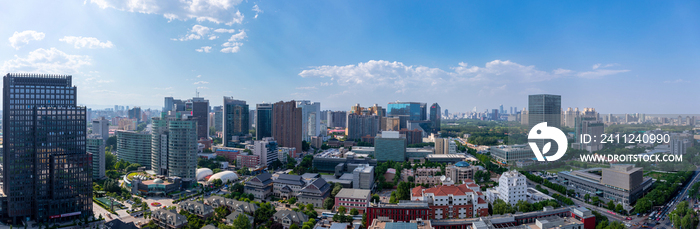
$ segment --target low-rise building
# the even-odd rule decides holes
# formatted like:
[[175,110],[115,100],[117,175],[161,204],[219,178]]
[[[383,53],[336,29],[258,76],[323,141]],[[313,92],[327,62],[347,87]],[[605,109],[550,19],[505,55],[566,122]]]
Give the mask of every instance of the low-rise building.
[[273,190],[272,183],[271,174],[267,173],[263,173],[253,178],[249,181],[245,183],[244,193],[249,194],[253,194],[255,199],[259,199],[264,200],[268,198],[272,193],[272,188]]
[[298,192],[303,189],[306,185],[306,183],[302,177],[298,175],[280,174],[279,173],[279,177],[273,181],[273,195],[280,198],[289,198],[297,196]]
[[298,212],[289,210],[280,210],[282,211],[277,211],[273,216],[273,220],[276,222],[281,223],[285,228],[289,228],[292,224],[297,224],[300,228],[303,223],[308,221],[308,216],[302,212]]
[[457,183],[461,183],[467,180],[472,180],[476,171],[479,171],[479,167],[473,166],[463,160],[452,165],[447,166],[445,170],[446,176],[450,178]]
[[470,228],[475,229],[508,228],[520,228],[557,229],[593,229],[596,227],[595,222],[595,217],[589,209],[581,207],[565,207],[554,209],[546,206],[545,210],[525,213],[521,213],[483,217],[478,218],[431,220],[431,225],[436,229]]
[[579,170],[559,172],[557,180],[561,184],[567,187],[567,189],[574,189],[579,196],[584,196],[585,194],[596,195],[607,200],[611,200],[626,207],[633,203],[649,190],[654,182],[652,178],[643,176],[643,168],[625,164],[614,165],[610,168],[594,168]]
[[403,181],[408,182],[408,177],[413,177],[413,182],[417,184],[427,184],[431,186],[434,185],[438,185],[442,182],[440,179],[442,175],[441,172],[442,172],[440,168],[428,168],[422,167],[424,168],[418,168],[414,171],[413,169],[403,169],[401,172],[401,177]]
[[166,228],[175,229],[184,227],[188,222],[186,217],[175,212],[175,210],[168,210],[160,208],[152,212],[152,218],[157,225],[162,228]]
[[214,210],[212,206],[204,204],[203,202],[193,201],[183,201],[178,204],[178,206],[181,210],[185,210],[200,217],[205,219],[213,215],[214,214]]
[[512,146],[505,146],[491,147],[490,151],[493,158],[500,163],[507,164],[511,162],[515,162],[521,160],[531,159],[534,154],[532,150],[529,146],[525,145],[514,145]]
[[412,201],[408,202],[401,202],[397,204],[387,204],[379,203],[375,206],[371,206],[367,208],[367,218],[366,225],[371,225],[374,220],[380,218],[384,218],[396,221],[407,221],[419,219],[432,219],[432,213],[430,208],[427,202],[417,202]]
[[241,212],[237,211],[233,211],[231,214],[227,215],[225,219],[225,223],[228,225],[233,225],[234,221],[240,216],[244,216],[247,217],[249,222],[251,226],[254,225],[254,216]]
[[318,178],[312,182],[301,190],[299,192],[297,196],[298,201],[303,204],[307,205],[308,204],[312,204],[314,207],[319,208],[323,206],[323,200],[330,195],[331,188],[329,184],[322,178]]
[[431,219],[466,218],[479,217],[488,215],[488,203],[484,200],[484,196],[479,190],[479,186],[473,183],[468,184],[454,185],[442,185],[435,187],[426,189],[420,186],[411,190],[411,201],[421,201],[426,202],[430,205]]
[[236,163],[238,167],[253,168],[255,168],[261,165],[261,159],[259,155],[252,155],[240,154],[236,156]]
[[252,203],[226,198],[219,196],[210,196],[204,200],[204,203],[210,205],[215,209],[219,207],[224,206],[230,210],[236,212],[242,212],[250,215],[254,215],[255,211],[260,207],[257,205]]
[[407,222],[396,222],[391,219],[380,217],[380,218],[373,220],[372,224],[367,229],[383,229],[387,228],[394,229],[433,229],[430,220],[425,220],[421,219],[411,220]]
[[336,194],[335,199],[335,207],[337,210],[340,206],[344,206],[347,209],[351,209],[356,208],[361,214],[365,212],[371,198],[371,194],[370,190],[358,189],[345,189],[345,188]]
[[527,187],[526,180],[525,176],[514,170],[512,170],[503,173],[499,179],[499,185],[497,189],[499,194],[499,199],[501,199],[513,206],[519,202],[517,201],[527,201]]

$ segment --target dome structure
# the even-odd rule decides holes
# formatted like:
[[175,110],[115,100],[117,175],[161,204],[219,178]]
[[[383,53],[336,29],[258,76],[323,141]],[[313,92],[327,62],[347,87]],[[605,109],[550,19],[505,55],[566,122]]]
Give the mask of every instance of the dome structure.
[[165,183],[164,182],[162,179],[158,178],[156,179],[152,182],[159,184]]
[[468,167],[470,166],[469,163],[468,163],[464,161],[459,161],[461,162],[458,162],[454,165],[457,167]]
[[224,172],[220,172],[213,175],[208,179],[209,182],[219,179],[224,183],[226,183],[230,181],[233,181],[238,179],[238,175],[235,173],[231,171],[222,171]]
[[196,170],[196,179],[199,180],[204,180],[206,176],[208,176],[213,175],[213,171],[211,169],[207,168],[201,168]]

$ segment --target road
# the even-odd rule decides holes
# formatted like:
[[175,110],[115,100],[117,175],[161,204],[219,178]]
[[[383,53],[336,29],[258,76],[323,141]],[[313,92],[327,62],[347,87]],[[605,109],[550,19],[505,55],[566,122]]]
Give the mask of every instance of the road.
[[694,171],[695,172],[690,182],[688,182],[684,188],[679,192],[679,195],[677,195],[678,199],[675,203],[667,208],[665,208],[662,215],[664,215],[665,216],[663,220],[658,221],[660,224],[655,228],[665,229],[669,228],[673,228],[667,214],[676,209],[677,205],[682,201],[680,200],[684,200],[690,188],[693,184],[699,180],[700,176],[700,168],[699,168]]

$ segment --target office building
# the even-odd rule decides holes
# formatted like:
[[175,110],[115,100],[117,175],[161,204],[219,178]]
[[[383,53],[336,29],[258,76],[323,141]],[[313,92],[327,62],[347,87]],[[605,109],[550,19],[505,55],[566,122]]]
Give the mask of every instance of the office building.
[[445,175],[450,178],[456,183],[462,183],[466,181],[474,179],[474,175],[480,168],[476,166],[472,166],[468,163],[464,161],[460,161],[452,165],[448,165],[445,169]]
[[338,127],[345,128],[346,124],[347,112],[343,111],[331,111],[327,113],[329,114],[327,119],[328,127],[333,128]]
[[[559,128],[561,125],[561,95],[539,94],[537,95],[529,95],[528,102],[528,123],[529,129],[538,124],[543,122],[547,122],[547,126]],[[540,150],[545,146],[545,140],[533,140],[537,145]],[[556,153],[559,147],[556,143],[552,143],[549,152]]]
[[98,118],[100,119],[92,120],[92,133],[95,134],[99,134],[105,143],[109,136],[109,120],[107,120],[103,117]]
[[142,120],[142,112],[140,107],[135,107],[129,110],[128,111],[128,118],[131,119],[135,119],[137,123],[140,123]]
[[387,117],[404,116],[408,116],[410,120],[427,120],[426,109],[426,103],[408,102],[396,102],[389,102],[387,109]]
[[321,130],[320,129],[320,102],[313,102],[306,100],[297,101],[297,108],[301,108],[302,112],[302,132],[303,140],[308,142],[312,136],[319,136]]
[[382,134],[375,136],[375,157],[379,162],[383,162],[391,160],[397,162],[402,162],[406,160],[406,148],[407,144],[405,136],[401,135],[396,131],[383,131]]
[[376,136],[379,131],[380,116],[374,115],[367,115],[347,114],[347,120],[346,139],[351,140],[359,141],[364,136],[368,135],[372,137]]
[[448,138],[436,138],[435,141],[435,154],[453,154],[457,153],[456,150],[456,143],[454,139]]
[[100,180],[106,178],[105,171],[105,142],[99,134],[91,134],[87,136],[86,145],[86,149],[87,153],[91,154],[92,160],[92,174],[93,180]]
[[[196,128],[197,140],[202,139],[209,139],[209,130],[208,126],[209,110],[209,101],[203,98],[199,97],[195,97],[186,102],[186,112],[191,111],[192,118],[189,119],[196,121]],[[191,108],[189,107],[191,103]]]
[[152,141],[150,133],[140,133],[132,131],[116,131],[117,141],[117,153],[116,151],[117,160],[124,160],[130,163],[136,163],[147,168],[147,169],[151,169],[151,141]]
[[614,165],[610,168],[594,168],[579,170],[558,172],[558,181],[569,189],[575,190],[579,196],[583,196],[588,193],[591,196],[599,196],[605,202],[611,200],[624,206],[628,206],[643,196],[644,193],[649,190],[654,182],[651,177],[643,177],[643,168],[637,167],[633,165],[620,164]]
[[522,160],[529,160],[535,157],[533,151],[529,146],[523,145],[516,145],[506,146],[503,145],[491,147],[490,151],[493,158],[500,163],[505,164]]
[[497,189],[499,194],[499,198],[503,200],[507,203],[513,206],[519,201],[527,201],[527,187],[526,180],[525,176],[514,170],[512,170],[503,173],[499,179],[499,185]]
[[574,123],[575,128],[574,143],[572,143],[572,148],[582,150],[586,150],[590,153],[603,149],[603,142],[598,139],[594,142],[591,138],[589,143],[582,143],[583,139],[581,139],[583,135],[600,137],[604,132],[604,128],[605,126],[603,122],[593,117],[580,116],[582,117],[576,117]]
[[400,134],[405,136],[407,140],[407,145],[422,143],[423,141],[422,131],[414,129],[415,130],[402,129],[398,131]]
[[344,206],[347,209],[357,209],[361,215],[366,211],[366,209],[369,204],[371,196],[371,191],[366,189],[354,189],[344,188],[336,194],[335,199],[335,207],[337,210],[340,206]]
[[682,155],[686,154],[686,152],[687,148],[695,146],[694,145],[694,135],[689,133],[671,133],[670,135],[670,139],[669,146],[671,153],[677,155]]
[[332,173],[334,172],[339,173],[347,169],[348,165],[361,164],[368,164],[372,166],[377,166],[377,160],[368,157],[364,158],[355,158],[354,156],[340,157],[334,157],[323,154],[314,155],[313,164],[314,169],[315,167],[320,172],[328,172]]
[[90,156],[86,151],[86,139],[87,131],[86,108],[77,106],[77,88],[72,85],[72,75],[20,74],[7,73],[3,79],[3,121],[2,194],[2,210],[5,216],[10,218],[13,224],[17,224],[28,219],[38,222],[50,222],[74,220],[93,215],[91,160]]
[[352,170],[353,178],[353,188],[356,189],[371,189],[374,184],[374,166],[370,166],[369,164],[365,164],[359,166]]
[[256,116],[257,112],[254,110],[249,110],[249,129],[254,129],[255,127]]
[[223,106],[216,106],[213,108],[214,116],[214,126],[217,132],[219,132],[223,131]]
[[197,164],[197,134],[198,122],[192,119],[184,118],[180,115],[170,116],[165,116],[164,112],[160,117],[154,117],[152,121],[151,147],[150,158],[150,166],[158,175],[173,176],[179,177],[185,179],[196,179],[195,173]]
[[273,105],[268,103],[264,103],[262,104],[256,104],[255,128],[256,138],[258,141],[267,137],[272,137],[272,115]]
[[273,109],[272,123],[273,129],[272,133],[274,138],[277,142],[278,146],[294,148],[298,151],[292,156],[296,158],[297,153],[301,153],[302,149],[302,112],[301,108],[296,107],[296,102],[292,100],[293,101],[285,102],[281,101],[274,104]]
[[224,146],[231,147],[235,147],[237,144],[238,138],[245,136],[249,134],[249,108],[245,101],[240,100],[236,100],[231,97],[224,97],[223,114],[223,136],[224,136],[223,140]]
[[430,120],[432,123],[432,133],[437,133],[440,131],[440,127],[441,123],[440,124],[441,116],[441,111],[440,106],[436,103],[435,103],[431,105],[430,110]]
[[256,140],[254,143],[254,155],[260,156],[262,165],[267,166],[271,165],[274,161],[278,159],[278,146],[276,141],[272,138],[265,138],[261,140]]

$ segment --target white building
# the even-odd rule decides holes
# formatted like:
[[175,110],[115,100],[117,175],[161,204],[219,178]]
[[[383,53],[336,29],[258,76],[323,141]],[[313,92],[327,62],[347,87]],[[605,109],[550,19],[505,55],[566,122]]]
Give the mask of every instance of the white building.
[[499,196],[499,198],[512,205],[515,205],[519,200],[527,201],[527,189],[526,178],[515,170],[511,170],[503,173],[499,180],[499,185],[497,189]]
[[276,140],[275,142],[273,138],[267,137],[262,140],[254,142],[254,155],[260,156],[260,161],[263,166],[268,166],[278,159],[278,153]]
[[320,121],[321,111],[319,102],[313,102],[306,100],[297,101],[297,107],[302,108],[302,139],[309,142],[312,136],[319,136],[321,129]]

